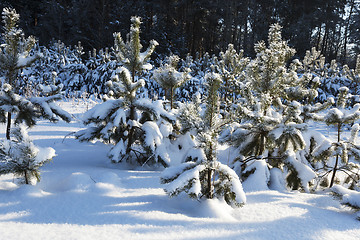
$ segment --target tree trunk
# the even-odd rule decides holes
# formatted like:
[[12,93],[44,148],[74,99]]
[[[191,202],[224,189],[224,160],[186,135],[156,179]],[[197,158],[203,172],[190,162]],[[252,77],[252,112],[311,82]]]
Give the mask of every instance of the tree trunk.
[[[135,127],[131,126],[128,134],[128,141],[126,149],[126,154],[129,154],[131,150],[131,146],[133,142],[134,128]],[[136,107],[132,106],[130,108],[130,120],[135,120],[135,108]]]
[[8,112],[7,119],[6,135],[6,139],[9,140],[10,140],[11,123],[11,112]]
[[208,172],[208,179],[207,177],[208,185],[208,190],[207,197],[208,199],[212,199],[213,198],[212,187],[212,171],[214,171],[210,168],[209,167],[207,174]]
[[29,184],[28,175],[26,169],[24,172],[25,183],[28,184]]
[[[337,153],[336,158],[335,164],[333,169],[333,173],[330,184],[330,189],[333,186],[335,178],[336,170],[337,172],[337,167],[339,159],[339,155]],[[338,123],[338,144],[340,141],[341,125],[341,124],[342,123]]]
[[173,88],[171,88],[170,91],[170,106],[172,110],[173,108]]
[[214,160],[213,149],[214,151],[212,143],[210,143],[208,152],[206,153],[207,163],[207,189],[206,196],[208,199],[212,199],[213,197],[213,185],[212,181],[213,169],[213,164],[212,164]]

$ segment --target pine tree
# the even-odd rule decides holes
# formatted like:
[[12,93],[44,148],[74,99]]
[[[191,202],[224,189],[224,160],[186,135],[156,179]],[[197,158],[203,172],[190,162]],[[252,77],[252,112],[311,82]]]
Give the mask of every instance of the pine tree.
[[215,67],[216,71],[220,74],[223,83],[220,89],[221,94],[223,101],[224,99],[225,104],[224,108],[229,111],[229,106],[233,101],[236,96],[238,87],[236,82],[243,77],[244,70],[249,62],[250,58],[245,58],[243,51],[236,52],[234,48],[233,44],[229,44],[227,50],[224,52],[220,52],[219,57],[214,59],[215,63]]
[[[337,171],[341,171],[347,174],[349,181],[356,183],[360,176],[354,172],[355,169],[359,169],[359,165],[348,160],[352,158],[357,161],[360,161],[360,146],[356,144],[356,139],[359,129],[359,125],[355,123],[352,127],[350,140],[342,140],[341,133],[346,124],[353,124],[356,120],[360,118],[360,104],[356,104],[350,109],[346,109],[346,104],[348,100],[348,88],[343,87],[339,89],[339,93],[337,97],[336,107],[329,110],[324,117],[324,122],[328,125],[334,125],[337,129],[337,142],[325,141],[315,149],[312,154],[314,158],[314,161],[320,161],[323,165],[322,169],[326,172],[321,176],[325,179],[323,185],[327,185],[327,177],[332,171],[329,187],[332,187],[335,182]],[[327,164],[331,158],[335,158],[335,161],[332,166]]]
[[[190,198],[200,199],[204,197],[208,199],[217,198],[222,198],[230,205],[241,206],[245,203],[246,199],[240,180],[234,171],[230,168],[217,160],[217,141],[218,135],[224,123],[219,117],[219,100],[218,91],[221,82],[220,75],[213,73],[208,73],[205,77],[207,84],[207,93],[206,108],[202,116],[196,109],[198,107],[191,108],[187,106],[185,111],[182,111],[182,115],[190,114],[187,116],[182,116],[180,120],[187,130],[195,130],[197,145],[198,151],[196,155],[189,156],[189,160],[179,166],[167,169],[164,172],[161,179],[162,183],[165,184],[165,191],[171,196],[179,195],[182,191],[188,194]],[[191,126],[200,127],[197,129],[191,129]],[[194,121],[200,121],[195,124]]]
[[302,189],[309,193],[310,189],[310,185],[312,181],[317,175],[311,165],[302,153],[306,147],[306,141],[304,136],[304,132],[307,132],[307,125],[303,123],[301,116],[301,105],[298,101],[293,101],[289,104],[283,105],[284,110],[283,111],[282,122],[271,132],[271,136],[274,140],[275,144],[275,150],[278,157],[275,161],[269,161],[269,164],[273,167],[278,168],[287,173],[286,176],[286,182],[288,187],[292,189]]
[[166,92],[169,91],[170,108],[173,109],[174,93],[175,89],[178,88],[189,80],[191,79],[191,77],[189,73],[190,69],[187,68],[183,70],[185,71],[180,72],[177,70],[177,66],[179,62],[180,58],[179,57],[175,55],[171,55],[170,57],[167,57],[165,64],[164,64],[158,68],[153,71],[153,77],[158,84],[165,90],[165,96],[167,96]]
[[[325,57],[321,55],[321,51],[317,51],[315,47],[310,50],[306,51],[302,64],[296,71],[300,74],[309,74],[315,76],[310,83],[313,83],[312,88],[318,90],[318,95],[315,100],[322,102],[327,101],[330,96],[336,96],[338,89],[342,86],[347,85],[344,81],[345,78],[342,76],[344,73],[338,65],[334,59],[330,63],[326,63]],[[344,66],[344,70],[346,70],[347,66]]]
[[[36,54],[30,56],[29,54],[35,43],[35,39],[31,36],[25,39],[24,34],[21,29],[18,28],[19,16],[14,9],[3,8],[2,17],[4,25],[3,30],[4,32],[2,36],[5,42],[1,47],[0,56],[0,67],[5,75],[5,82],[3,85],[3,95],[7,95],[7,99],[14,103],[19,103],[21,104],[20,108],[26,110],[26,113],[19,117],[23,118],[28,123],[33,125],[34,121],[31,116],[33,116],[34,108],[33,110],[28,102],[20,101],[16,101],[16,97],[14,94],[19,91],[18,75],[20,69],[30,66],[40,56]],[[12,113],[17,108],[11,108],[5,109],[1,108],[7,113],[7,119],[6,138],[10,140],[10,134]],[[3,101],[1,105],[5,105]],[[21,121],[18,117],[17,121]]]
[[89,53],[89,60],[85,62],[88,70],[85,75],[86,89],[88,93],[98,94],[102,94],[106,93],[107,88],[106,83],[115,73],[116,69],[121,66],[120,62],[116,61],[114,54],[111,53],[107,47],[104,52],[102,49],[97,53],[96,49]]
[[[4,32],[3,37],[5,40],[0,53],[0,66],[5,74],[5,78],[0,95],[0,113],[2,116],[0,119],[7,123],[6,134],[6,138],[10,141],[10,133],[12,121],[12,115],[14,118],[14,123],[17,124],[24,123],[28,126],[32,126],[36,124],[36,120],[41,117],[55,121],[62,119],[69,122],[71,119],[71,115],[57,106],[54,101],[61,98],[59,94],[42,98],[36,97],[31,97],[28,99],[24,96],[20,94],[20,80],[19,71],[24,68],[29,66],[41,56],[36,53],[32,55],[29,54],[35,43],[35,39],[32,37],[25,39],[22,30],[17,28],[19,17],[15,10],[4,8],[3,12]],[[4,116],[7,112],[7,117]]]
[[33,179],[40,181],[40,175],[39,168],[44,164],[50,161],[55,155],[55,150],[51,148],[39,148],[35,146],[29,138],[26,131],[24,126],[20,126],[20,127],[12,129],[12,133],[13,137],[12,140],[0,140],[0,175],[12,173],[16,176],[24,177],[24,182],[27,184],[31,184]]
[[353,209],[356,214],[357,221],[358,219],[360,222],[360,211],[359,213],[360,207],[360,194],[357,188],[356,190],[346,188],[340,185],[336,185],[332,187],[331,190],[334,196],[340,200],[341,204],[342,204]]
[[46,81],[42,84],[37,85],[38,97],[32,97],[29,99],[33,104],[42,117],[46,118],[53,122],[56,122],[62,119],[67,122],[70,122],[72,118],[71,114],[70,114],[57,105],[56,101],[62,99],[62,92],[63,84],[56,84],[56,80],[57,76],[56,72],[53,71],[51,81]]
[[[263,41],[255,45],[257,56],[247,64],[241,77],[237,83],[240,89],[241,98],[239,98],[236,106],[237,110],[236,119],[240,121],[232,124],[229,129],[222,134],[221,141],[228,142],[239,152],[239,156],[234,159],[234,164],[237,165],[243,179],[245,179],[258,171],[266,173],[270,170],[271,174],[276,169],[280,169],[284,174],[289,187],[295,189],[302,188],[309,192],[308,182],[316,176],[306,160],[299,157],[297,152],[305,148],[305,141],[302,133],[306,128],[301,117],[302,109],[300,101],[305,102],[317,96],[316,90],[308,87],[312,80],[312,76],[308,74],[298,75],[296,71],[303,64],[295,58],[290,65],[288,62],[295,52],[281,37],[281,28],[277,23],[270,27],[267,47]],[[268,185],[271,176],[263,179]],[[269,174],[261,174],[265,177]],[[255,170],[253,166],[257,166]]]
[[85,78],[85,74],[89,71],[86,66],[82,60],[82,55],[84,54],[83,49],[81,42],[77,42],[79,43],[73,48],[68,47],[64,49],[64,53],[63,57],[66,58],[66,63],[63,67],[63,71],[59,74],[63,80],[62,83],[64,85],[66,93],[69,94],[79,91],[83,92],[87,90]]
[[141,21],[140,17],[131,17],[131,26],[129,35],[125,43],[122,38],[120,33],[114,33],[114,51],[117,58],[128,70],[131,74],[131,78],[135,81],[138,76],[137,74],[141,74],[141,70],[150,70],[153,66],[149,63],[147,63],[155,49],[158,44],[155,40],[151,40],[149,46],[145,52],[141,52],[142,46],[140,42],[140,27]]
[[351,69],[346,65],[343,66],[344,74],[351,82],[350,82],[349,86],[352,90],[352,93],[358,95],[360,94],[360,55],[358,55],[356,60],[356,64],[355,69]]
[[16,126],[22,123],[30,127],[36,124],[36,120],[41,117],[56,121],[63,119],[69,122],[71,119],[71,115],[56,105],[55,100],[62,98],[60,92],[61,88],[53,85],[39,84],[39,90],[43,96],[35,97],[21,95],[21,85],[20,70],[30,65],[41,56],[35,52],[32,56],[30,53],[35,43],[35,39],[32,37],[25,39],[22,30],[17,28],[19,17],[15,10],[4,8],[3,13],[4,31],[3,36],[5,43],[1,46],[0,57],[0,66],[5,76],[0,95],[0,118],[3,122],[7,122],[6,135],[6,140],[2,140],[0,144],[0,153],[1,157],[0,164],[0,174],[13,173],[24,177],[26,184],[29,184],[33,178],[40,179],[39,167],[50,160],[56,154],[52,148],[42,149],[35,146],[28,137],[24,126],[17,128],[11,129],[12,119],[13,115]]
[[141,47],[139,34],[141,21],[139,17],[131,17],[132,23],[129,36],[125,43],[122,39],[120,33],[115,33],[114,51],[118,59],[124,66],[116,70],[116,74],[106,84],[109,90],[107,95],[104,98],[105,102],[97,105],[86,113],[84,117],[84,123],[91,126],[89,128],[78,132],[76,135],[80,141],[88,141],[97,139],[114,145],[110,151],[109,156],[112,162],[124,162],[135,163],[139,165],[150,165],[160,163],[165,166],[168,166],[170,160],[165,148],[163,139],[169,136],[164,136],[160,130],[159,126],[163,124],[167,125],[174,121],[174,117],[164,110],[161,101],[157,101],[153,102],[149,99],[137,97],[137,91],[145,85],[145,81],[138,78],[141,72],[152,68],[151,64],[147,63],[157,43],[153,40],[148,48],[145,52],[141,52]]

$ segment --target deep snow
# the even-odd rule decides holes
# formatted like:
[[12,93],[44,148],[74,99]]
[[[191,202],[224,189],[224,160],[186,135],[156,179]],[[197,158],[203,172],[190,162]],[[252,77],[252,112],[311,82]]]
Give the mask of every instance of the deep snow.
[[[122,165],[111,164],[106,155],[110,147],[100,143],[80,143],[70,135],[64,139],[65,135],[83,128],[78,119],[88,106],[84,102],[61,102],[64,108],[73,114],[77,119],[70,123],[60,122],[56,124],[41,120],[37,126],[31,129],[29,134],[36,144],[42,147],[53,147],[57,154],[51,163],[44,165],[41,169],[42,180],[36,186],[18,185],[12,175],[0,176],[0,239],[170,239],[340,239],[360,239],[360,223],[351,209],[343,206],[328,193],[308,194],[295,192],[261,191],[249,192],[244,184],[244,189],[247,196],[247,203],[243,208],[234,209],[217,200],[205,201],[201,203],[184,197],[170,198],[165,194],[159,181],[161,172],[142,169],[129,169]],[[2,138],[4,134],[4,126],[1,126]]]

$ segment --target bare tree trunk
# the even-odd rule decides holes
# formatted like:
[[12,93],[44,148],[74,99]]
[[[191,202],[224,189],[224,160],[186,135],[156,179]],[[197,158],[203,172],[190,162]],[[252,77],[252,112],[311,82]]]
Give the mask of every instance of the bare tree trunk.
[[25,183],[28,184],[29,184],[28,175],[26,169],[24,172]]
[[[128,134],[128,141],[126,149],[126,154],[129,154],[131,150],[131,146],[133,142],[134,128],[135,127],[131,126]],[[135,108],[136,107],[132,106],[130,108],[130,120],[135,120]]]
[[7,116],[7,120],[6,135],[6,139],[9,140],[10,140],[11,123],[11,112],[8,112]]
[[212,171],[214,171],[210,168],[209,168],[207,173],[208,173],[207,179],[208,183],[208,190],[207,197],[208,199],[212,199],[213,198],[213,194],[212,189],[213,187],[211,179],[212,181]]
[[209,148],[209,155],[207,156],[209,165],[208,166],[207,178],[208,190],[207,197],[208,199],[212,199],[213,197],[213,190],[212,175],[213,171],[211,162],[212,164],[213,160],[213,146],[211,142]]
[[[337,169],[339,159],[339,155],[337,153],[336,158],[335,164],[333,169],[333,173],[330,184],[330,189],[333,186],[335,178],[335,176]],[[340,141],[341,125],[341,124],[342,123],[338,123],[338,144]]]

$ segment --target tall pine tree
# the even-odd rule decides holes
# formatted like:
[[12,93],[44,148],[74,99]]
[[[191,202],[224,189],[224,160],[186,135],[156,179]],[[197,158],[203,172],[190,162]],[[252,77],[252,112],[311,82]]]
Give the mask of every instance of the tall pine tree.
[[[160,163],[166,167],[169,163],[170,159],[165,149],[162,145],[164,136],[161,132],[158,124],[171,124],[165,122],[171,122],[175,119],[163,109],[161,101],[151,102],[151,99],[139,98],[137,94],[138,90],[145,85],[145,81],[139,78],[143,70],[148,70],[153,67],[148,61],[158,43],[154,40],[150,41],[150,45],[146,51],[141,52],[142,45],[140,43],[140,26],[141,22],[139,17],[132,17],[130,32],[126,42],[123,41],[120,33],[114,33],[115,40],[113,49],[118,61],[122,63],[123,67],[117,69],[114,77],[106,83],[109,90],[108,94],[104,98],[105,102],[96,106],[88,111],[84,117],[84,123],[91,126],[89,128],[78,132],[75,136],[82,141],[88,141],[97,139],[114,145],[109,153],[112,162],[125,162],[134,163],[140,165]],[[163,119],[167,121],[160,121]]]

